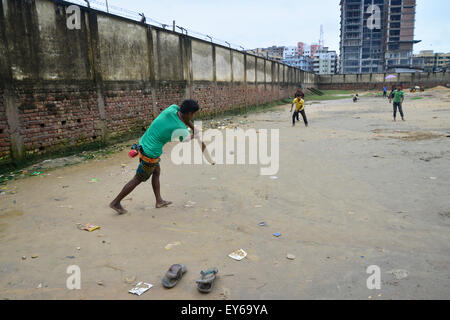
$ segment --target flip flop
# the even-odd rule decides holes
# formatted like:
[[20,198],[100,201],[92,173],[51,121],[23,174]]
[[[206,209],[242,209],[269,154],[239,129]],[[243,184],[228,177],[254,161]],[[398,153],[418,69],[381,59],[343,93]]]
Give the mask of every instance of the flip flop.
[[216,274],[218,273],[218,269],[216,268],[212,268],[212,269],[205,271],[201,271],[201,277],[200,279],[196,281],[198,290],[203,293],[210,293],[212,290],[214,286],[214,282],[216,278]]
[[185,265],[181,264],[174,264],[176,265],[172,265],[166,273],[165,277],[162,279],[162,283],[165,288],[170,289],[176,286],[183,276],[187,271],[187,267]]

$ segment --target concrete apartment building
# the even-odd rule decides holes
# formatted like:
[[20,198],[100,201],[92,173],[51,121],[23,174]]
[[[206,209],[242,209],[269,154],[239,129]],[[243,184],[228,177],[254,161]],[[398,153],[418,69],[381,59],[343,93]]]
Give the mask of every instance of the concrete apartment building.
[[330,51],[328,47],[318,49],[315,53],[313,63],[313,72],[317,74],[336,74],[338,69],[338,56],[336,51]]
[[258,48],[245,51],[248,53],[264,57],[268,59],[274,60],[277,61],[281,61],[284,59],[284,55],[285,47],[281,47],[274,46],[267,48]]
[[415,67],[424,71],[425,72],[435,72],[450,71],[450,53],[436,53],[432,50],[425,50],[419,52],[421,53],[413,55],[413,63]]
[[274,46],[267,48],[268,56],[269,58],[274,60],[279,61],[283,60],[283,59],[285,48],[284,46],[279,47],[277,46]]
[[299,55],[304,55],[309,56],[313,59],[315,55],[318,50],[322,48],[321,47],[319,44],[313,44],[309,45],[303,42],[298,42],[297,46]]
[[304,71],[313,72],[314,70],[314,61],[310,56],[302,55],[296,55],[292,56],[289,56],[285,59],[282,62],[290,66],[297,67]]
[[[295,57],[295,56],[300,55],[297,47],[293,46],[286,46],[288,47],[284,47],[283,57],[283,61],[284,60]],[[301,55],[303,55],[302,53]]]
[[309,45],[302,42],[299,42],[297,46],[274,46],[266,48],[260,48],[249,50],[246,52],[264,57],[266,58],[282,62],[290,66],[297,67],[304,71],[313,72],[320,74],[333,74],[337,73],[337,66],[338,64],[336,51],[329,51],[327,47],[323,48],[316,44]]
[[341,41],[340,45],[341,55],[341,73],[348,74],[390,72],[413,72],[413,45],[419,41],[414,40],[416,0],[341,0]]

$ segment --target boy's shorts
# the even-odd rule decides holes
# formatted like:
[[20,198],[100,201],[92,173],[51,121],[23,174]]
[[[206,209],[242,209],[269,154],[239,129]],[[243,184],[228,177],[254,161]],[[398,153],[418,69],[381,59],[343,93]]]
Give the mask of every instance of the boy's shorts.
[[141,182],[145,182],[148,181],[153,174],[155,170],[155,169],[159,167],[160,160],[156,163],[148,163],[140,159],[140,163],[136,172],[136,175]]

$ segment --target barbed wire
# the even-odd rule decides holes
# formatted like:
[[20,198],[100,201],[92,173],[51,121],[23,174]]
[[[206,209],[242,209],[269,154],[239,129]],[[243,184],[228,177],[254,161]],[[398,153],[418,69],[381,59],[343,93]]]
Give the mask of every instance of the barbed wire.
[[[168,27],[173,27],[173,23],[164,23],[145,15],[145,12],[140,13],[135,11],[108,4],[104,1],[96,0],[88,0],[90,8],[100,11],[106,12],[141,22],[144,20],[146,24],[153,25],[166,29]],[[240,51],[251,51],[243,47],[245,46],[220,39],[191,29],[178,26],[175,28],[182,31],[172,30],[178,33],[184,34],[184,30],[187,35],[191,36],[195,38],[207,41],[234,49]],[[64,0],[67,2],[73,3],[81,6],[88,7],[88,3],[83,0]],[[255,54],[265,58],[267,57],[256,52]]]

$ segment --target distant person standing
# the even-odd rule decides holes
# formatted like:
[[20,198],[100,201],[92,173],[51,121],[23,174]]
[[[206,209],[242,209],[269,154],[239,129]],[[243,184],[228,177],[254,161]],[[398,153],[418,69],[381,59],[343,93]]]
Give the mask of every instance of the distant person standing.
[[299,85],[297,90],[295,94],[295,97],[300,96],[303,100],[305,96],[305,95],[302,89],[302,85]]
[[389,98],[389,103],[391,103],[391,101],[393,98],[394,91],[396,90],[396,86],[392,86],[391,93],[390,91]]
[[403,121],[405,121],[404,116],[403,110],[402,108],[404,100],[404,93],[400,86],[398,86],[396,90],[394,90],[390,100],[391,103],[393,99],[394,119],[394,123],[396,120],[397,112],[397,108],[399,112]]
[[387,87],[385,86],[383,86],[383,98],[387,98]]

